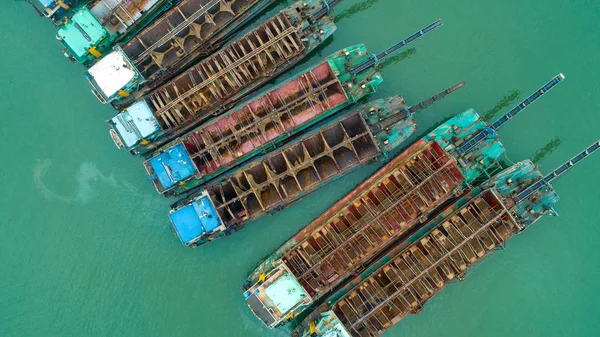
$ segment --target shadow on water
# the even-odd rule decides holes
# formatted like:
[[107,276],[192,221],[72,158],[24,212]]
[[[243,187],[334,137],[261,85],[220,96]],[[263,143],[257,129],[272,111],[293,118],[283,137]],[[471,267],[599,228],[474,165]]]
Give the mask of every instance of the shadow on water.
[[416,48],[412,47],[399,54],[391,56],[390,56],[380,63],[379,68],[381,70],[382,70],[389,66],[394,65],[399,62],[410,57],[416,53],[417,52]]
[[508,106],[515,101],[518,100],[521,94],[519,90],[513,90],[506,95],[492,108],[482,115],[484,121],[489,121],[497,115],[500,111]]
[[535,151],[535,152],[531,157],[532,162],[537,163],[538,163],[542,160],[547,156],[554,152],[562,143],[563,141],[562,139],[558,137],[554,137],[554,138],[550,140],[547,144]]
[[355,15],[368,9],[376,4],[379,0],[366,0],[364,1],[363,1],[353,5],[349,8],[340,13],[340,14],[335,16],[335,22],[337,23],[345,19],[350,18]]

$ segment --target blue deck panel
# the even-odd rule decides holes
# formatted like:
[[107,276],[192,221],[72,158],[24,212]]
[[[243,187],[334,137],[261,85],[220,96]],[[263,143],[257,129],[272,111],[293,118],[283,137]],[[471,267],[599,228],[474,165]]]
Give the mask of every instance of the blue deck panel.
[[182,242],[186,244],[191,242],[195,238],[199,236],[204,233],[200,219],[192,205],[189,205],[174,212],[169,215],[176,231]]
[[150,163],[155,173],[164,189],[168,189],[176,184],[193,175],[197,171],[187,152],[182,144],[179,144],[170,148],[163,153],[150,159]]
[[174,212],[169,215],[176,231],[181,240],[185,244],[189,244],[196,238],[219,227],[221,224],[220,219],[208,196],[203,196],[203,197]]
[[219,217],[209,197],[205,196],[194,202],[192,204],[202,223],[205,232],[209,232],[215,229],[221,225]]

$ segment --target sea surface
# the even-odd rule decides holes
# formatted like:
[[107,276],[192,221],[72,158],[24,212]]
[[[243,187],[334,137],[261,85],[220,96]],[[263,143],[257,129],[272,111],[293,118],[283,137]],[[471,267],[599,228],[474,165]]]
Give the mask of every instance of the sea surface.
[[[24,1],[3,0],[0,12],[0,254],[0,336],[185,336],[218,337],[288,336],[288,328],[268,330],[249,312],[241,292],[242,281],[258,262],[378,168],[375,164],[356,171],[277,215],[257,220],[231,237],[197,249],[183,247],[172,233],[167,216],[170,201],[157,194],[145,174],[140,159],[114,147],[105,121],[115,114],[111,107],[99,103],[91,93],[82,67],[66,61],[55,38],[56,28],[47,20],[39,18]],[[461,80],[468,86],[417,115],[420,134],[452,115],[473,107],[491,121],[561,71],[567,77],[563,83],[500,130],[510,161],[533,158],[546,173],[600,137],[600,6],[597,0],[561,1],[506,0],[502,1],[460,0],[346,0],[336,8],[338,29],[333,38],[292,72],[306,68],[327,55],[352,44],[365,43],[370,50],[377,53],[440,17],[445,25],[381,64],[384,81],[376,98],[400,93],[413,104]],[[473,269],[465,281],[451,285],[427,304],[422,313],[409,317],[384,334],[388,337],[415,336],[597,336],[600,330],[600,154],[582,163],[554,184],[562,199],[558,206],[560,217],[545,218]]]

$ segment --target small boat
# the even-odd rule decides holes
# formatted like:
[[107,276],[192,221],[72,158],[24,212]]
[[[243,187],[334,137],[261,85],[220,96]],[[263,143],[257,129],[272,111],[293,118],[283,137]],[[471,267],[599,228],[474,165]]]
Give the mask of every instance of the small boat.
[[544,177],[530,160],[517,163],[480,185],[467,190],[432,219],[424,223],[403,241],[399,242],[368,269],[350,281],[307,317],[291,335],[295,337],[320,337],[331,336],[374,337],[379,336],[410,314],[415,314],[421,311],[425,303],[456,279],[464,280],[467,272],[488,255],[504,245],[514,235],[523,231],[544,216],[556,215],[555,206],[559,198],[550,184],[600,147],[600,139],[564,164]]
[[[324,298],[329,292],[368,268],[379,255],[421,223],[445,203],[460,195],[464,189],[475,184],[499,165],[500,157],[505,151],[495,131],[563,80],[562,74],[555,77],[492,124],[484,123],[477,113],[471,110],[450,119],[414,143],[303,229],[262,262],[249,276],[244,286],[244,295],[251,310],[267,326],[272,328],[289,320]],[[281,292],[272,293],[282,282],[299,290],[290,298],[280,298]],[[279,307],[284,302],[294,304]]]
[[[332,121],[314,129],[309,133],[284,145],[279,149],[258,157],[201,190],[195,191],[173,205],[169,216],[176,234],[184,245],[195,247],[228,235],[241,229],[247,221],[278,212],[353,170],[367,164],[386,159],[417,130],[414,114],[464,86],[461,82],[414,106],[408,106],[402,96],[398,95],[373,101],[341,114]],[[216,214],[212,219],[214,226],[204,226],[204,214],[208,213]]]
[[240,28],[266,9],[274,0],[182,0],[181,2],[162,15],[128,41],[116,46],[113,51],[103,57],[86,72],[86,76],[92,86],[92,91],[102,104],[111,103],[119,110],[128,106],[143,94],[155,88],[181,71],[201,57],[206,56],[219,49]]

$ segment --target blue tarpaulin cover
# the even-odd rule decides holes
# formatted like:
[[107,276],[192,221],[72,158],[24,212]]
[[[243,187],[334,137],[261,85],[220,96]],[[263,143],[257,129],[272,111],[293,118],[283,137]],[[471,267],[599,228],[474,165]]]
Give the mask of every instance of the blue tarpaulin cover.
[[176,231],[181,240],[185,244],[189,244],[194,239],[207,232],[209,232],[215,229],[221,225],[219,217],[210,200],[209,196],[205,195],[182,208],[170,214],[170,217]]
[[196,171],[195,167],[192,162],[187,152],[182,144],[178,144],[150,160],[151,165],[163,188],[166,189],[173,186],[179,182],[193,175]]

